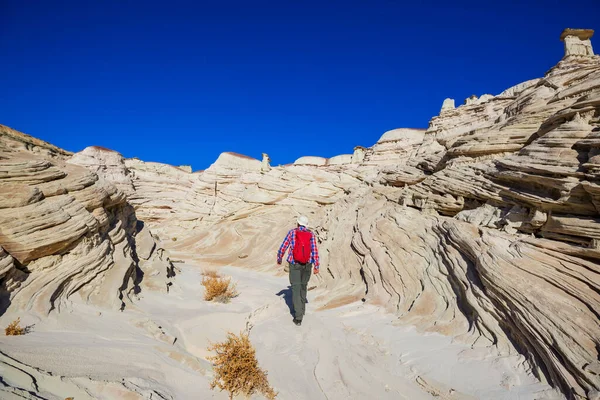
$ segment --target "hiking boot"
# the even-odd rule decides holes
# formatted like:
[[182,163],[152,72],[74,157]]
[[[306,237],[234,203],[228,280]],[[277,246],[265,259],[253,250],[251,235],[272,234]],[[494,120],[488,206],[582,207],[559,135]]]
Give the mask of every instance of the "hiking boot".
[[302,322],[302,320],[299,320],[294,318],[294,320],[293,321],[296,326],[300,326]]

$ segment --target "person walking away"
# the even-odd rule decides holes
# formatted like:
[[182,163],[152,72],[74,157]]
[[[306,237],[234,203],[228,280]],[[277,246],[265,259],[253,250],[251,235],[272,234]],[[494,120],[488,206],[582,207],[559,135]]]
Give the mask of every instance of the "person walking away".
[[286,251],[289,247],[287,261],[289,264],[289,278],[292,289],[292,299],[294,311],[294,317],[293,322],[298,326],[300,326],[305,313],[305,305],[307,301],[307,286],[311,276],[311,269],[315,274],[319,274],[319,258],[315,235],[307,228],[309,219],[305,216],[300,216],[297,220],[297,227],[289,231],[279,249],[277,256],[277,264],[281,264]]

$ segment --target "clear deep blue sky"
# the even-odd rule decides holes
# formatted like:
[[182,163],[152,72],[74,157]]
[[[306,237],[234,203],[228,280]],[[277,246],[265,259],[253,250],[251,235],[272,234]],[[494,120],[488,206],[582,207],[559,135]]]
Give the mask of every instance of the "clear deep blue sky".
[[[405,2],[388,0],[336,1],[148,1],[46,1],[0,0],[0,122],[73,152],[94,144],[117,150],[125,156],[173,164],[191,164],[195,170],[207,168],[222,151],[234,151],[258,158],[267,151],[274,165],[292,162],[302,155],[332,156],[352,152],[354,145],[372,146],[386,130],[401,127],[425,128],[446,97],[456,98],[457,105],[472,94],[497,93],[519,82],[541,76],[561,59],[564,48],[558,37],[564,27],[600,29],[600,0],[558,1],[441,1]],[[592,42],[600,53],[600,31]]]

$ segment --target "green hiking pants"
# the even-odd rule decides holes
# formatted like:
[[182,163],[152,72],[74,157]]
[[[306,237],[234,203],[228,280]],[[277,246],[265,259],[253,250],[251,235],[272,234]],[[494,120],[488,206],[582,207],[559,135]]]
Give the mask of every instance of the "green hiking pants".
[[307,301],[307,287],[312,271],[312,263],[302,264],[293,264],[289,263],[289,278],[292,289],[292,301],[294,309],[295,318],[298,320],[302,320],[305,313],[305,305]]

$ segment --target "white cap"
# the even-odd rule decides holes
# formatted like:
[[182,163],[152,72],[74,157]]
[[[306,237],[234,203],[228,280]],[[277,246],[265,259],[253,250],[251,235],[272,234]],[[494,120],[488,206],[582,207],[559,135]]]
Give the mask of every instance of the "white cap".
[[297,221],[298,225],[302,226],[307,227],[309,222],[307,217],[302,215],[297,218]]

